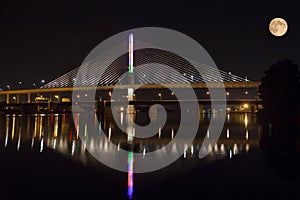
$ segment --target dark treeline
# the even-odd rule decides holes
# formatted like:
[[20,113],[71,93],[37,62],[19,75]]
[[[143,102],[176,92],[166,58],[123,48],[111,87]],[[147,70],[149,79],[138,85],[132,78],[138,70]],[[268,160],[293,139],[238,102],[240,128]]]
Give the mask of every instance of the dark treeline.
[[283,59],[272,65],[269,69],[265,71],[259,91],[260,97],[263,101],[263,110],[258,113],[258,119],[262,126],[262,132],[260,144],[264,154],[275,168],[284,175],[289,177],[293,177],[297,171],[299,161],[300,149],[300,90],[300,75],[299,66],[288,59]]

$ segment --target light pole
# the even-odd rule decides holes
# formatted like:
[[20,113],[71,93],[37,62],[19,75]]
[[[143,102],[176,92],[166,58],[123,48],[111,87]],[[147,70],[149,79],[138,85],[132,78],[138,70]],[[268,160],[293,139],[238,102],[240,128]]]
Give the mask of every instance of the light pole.
[[36,84],[34,83],[32,84],[34,88],[36,88]]
[[10,86],[10,85],[5,86],[8,88],[9,91],[11,89]]
[[226,92],[227,99],[229,100],[229,97],[230,93],[228,92]]
[[19,81],[19,84],[21,90],[22,88],[22,81]]
[[45,82],[45,80],[41,80],[41,87]]

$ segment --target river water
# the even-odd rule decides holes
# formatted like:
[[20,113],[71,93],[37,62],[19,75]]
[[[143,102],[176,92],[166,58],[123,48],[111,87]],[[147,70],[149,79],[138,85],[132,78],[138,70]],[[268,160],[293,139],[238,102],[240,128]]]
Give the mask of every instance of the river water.
[[[96,170],[100,180],[102,175],[110,179],[107,173],[111,173],[112,178],[114,185],[112,189],[117,198],[122,199],[129,199],[141,196],[143,200],[146,194],[152,194],[145,188],[154,186],[159,182],[163,185],[165,181],[172,180],[172,178],[161,178],[166,174],[171,174],[171,177],[180,179],[181,174],[222,161],[228,161],[233,160],[237,157],[244,157],[259,149],[260,127],[257,123],[255,114],[247,113],[223,114],[200,114],[199,127],[196,137],[191,144],[180,144],[174,145],[170,151],[165,151],[162,156],[172,156],[172,152],[177,151],[181,156],[176,162],[157,171],[143,174],[134,174],[135,166],[135,153],[145,156],[149,153],[160,149],[170,143],[176,135],[180,121],[180,116],[174,113],[168,117],[167,123],[162,127],[158,127],[156,134],[149,138],[142,139],[136,138],[132,135],[123,132],[118,126],[111,114],[107,114],[104,116],[89,113],[89,124],[94,124],[97,129],[102,130],[104,134],[98,137],[94,137],[89,134],[90,131],[86,122],[81,122],[79,118],[85,118],[84,114],[71,115],[69,114],[49,114],[20,115],[14,114],[0,116],[0,147],[2,155],[11,156],[7,164],[9,168],[13,168],[14,158],[19,159],[18,155],[22,155],[23,151],[30,159],[21,161],[19,165],[27,166],[29,162],[36,164],[41,161],[38,159],[31,161],[32,157],[43,158],[44,154],[53,166],[58,165],[62,166],[60,157],[76,165],[80,165],[83,171],[91,169]],[[123,161],[124,169],[128,169],[127,172],[119,172],[104,165],[95,159],[91,153],[100,152],[106,152],[110,155],[115,155],[120,149],[128,151],[128,159]],[[210,153],[204,158],[199,158],[198,154],[204,139],[210,137],[213,133],[209,132],[209,123],[211,119],[221,117],[221,115],[225,115],[226,120],[221,134],[216,144],[209,144],[205,147]],[[118,112],[117,117],[118,123],[125,127],[126,131],[132,129],[128,123],[128,116],[123,112]],[[138,113],[136,124],[145,125],[149,123],[149,119],[146,113]],[[51,174],[52,167],[45,166],[43,172]],[[15,180],[19,180],[19,178],[14,176],[14,172],[10,172],[10,177]],[[30,172],[32,176],[39,177],[38,173]],[[19,166],[19,169],[26,171],[26,167]]]

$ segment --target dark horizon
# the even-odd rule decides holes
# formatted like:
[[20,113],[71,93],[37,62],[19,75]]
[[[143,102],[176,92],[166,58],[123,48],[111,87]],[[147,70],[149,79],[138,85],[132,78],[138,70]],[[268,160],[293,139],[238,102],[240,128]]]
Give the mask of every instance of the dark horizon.
[[[120,32],[137,27],[154,26],[177,30],[193,38],[206,49],[221,70],[230,71],[234,74],[243,77],[247,76],[249,80],[256,81],[260,80],[264,71],[274,63],[284,58],[290,58],[296,63],[300,64],[300,59],[297,54],[297,46],[299,39],[300,28],[298,24],[300,7],[295,4],[276,4],[268,2],[257,2],[234,4],[227,3],[215,4],[211,3],[185,4],[174,3],[170,4],[164,3],[158,4],[150,3],[144,4],[131,2],[127,3],[91,3],[83,2],[61,3],[21,2],[2,2],[0,23],[2,27],[1,36],[1,49],[2,71],[0,78],[0,88],[6,89],[7,84],[11,85],[12,89],[18,89],[20,80],[24,87],[31,87],[34,82],[38,87],[41,80],[50,81],[80,65],[89,52],[102,41]],[[283,17],[289,25],[287,34],[281,37],[275,37],[268,30],[269,22],[275,17]]]

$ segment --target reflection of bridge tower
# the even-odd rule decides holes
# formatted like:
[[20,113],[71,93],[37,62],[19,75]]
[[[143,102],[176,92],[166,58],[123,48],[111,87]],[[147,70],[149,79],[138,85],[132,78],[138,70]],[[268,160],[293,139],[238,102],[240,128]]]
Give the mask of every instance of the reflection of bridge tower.
[[[130,145],[131,144],[134,134],[134,123],[133,121],[135,113],[135,109],[134,105],[128,105],[127,112],[127,136],[128,134],[127,141]],[[129,52],[128,73],[128,84],[133,86],[134,82],[134,76],[133,69],[134,71],[133,64],[133,35],[134,34],[130,33],[129,38]],[[129,199],[132,199],[133,193],[133,155],[132,148],[128,153],[128,189],[127,194]],[[133,88],[128,88],[128,92],[127,97],[128,95],[128,101],[133,101],[134,99]]]
[[[133,50],[134,52],[133,45],[133,35],[134,34],[130,33],[129,38],[129,54],[128,71],[128,83],[129,85],[133,85],[134,83],[134,76],[133,69],[134,71],[133,62]],[[127,97],[128,95],[128,101],[133,101],[134,99],[133,88],[128,88],[128,92]],[[135,110],[134,105],[128,105],[127,113],[135,113]]]

